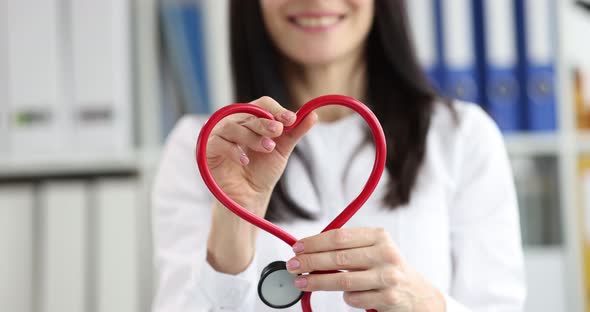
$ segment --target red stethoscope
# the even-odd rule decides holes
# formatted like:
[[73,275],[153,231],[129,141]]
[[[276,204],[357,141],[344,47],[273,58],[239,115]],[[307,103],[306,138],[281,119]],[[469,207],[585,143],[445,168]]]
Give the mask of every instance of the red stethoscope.
[[[308,102],[296,113],[297,117],[296,122],[292,125],[284,128],[284,131],[289,131],[295,127],[311,112],[320,107],[330,105],[340,105],[353,109],[364,119],[369,126],[372,134],[376,150],[373,168],[364,188],[360,193],[322,232],[340,228],[357,212],[370,196],[378,184],[385,166],[386,158],[386,142],[383,130],[378,120],[372,111],[361,102],[353,98],[340,95],[329,95],[319,97]],[[196,146],[196,159],[200,173],[206,185],[219,202],[235,214],[250,223],[280,239],[291,247],[297,242],[296,238],[276,225],[256,215],[242,207],[232,199],[226,195],[213,178],[207,165],[207,141],[215,125],[224,118],[230,115],[238,113],[246,113],[261,118],[275,120],[272,114],[260,107],[252,104],[238,103],[223,107],[214,113],[212,115],[201,129]],[[274,308],[287,308],[301,300],[303,312],[312,312],[310,301],[311,292],[303,292],[294,286],[294,280],[296,276],[288,272],[284,261],[275,261],[266,267],[262,272],[258,287],[258,294],[262,301],[267,305]],[[314,274],[331,272],[313,272]]]

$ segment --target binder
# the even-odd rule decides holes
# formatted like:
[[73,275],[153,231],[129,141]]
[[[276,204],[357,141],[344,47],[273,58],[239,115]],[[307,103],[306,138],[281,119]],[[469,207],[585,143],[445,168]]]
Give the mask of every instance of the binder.
[[440,63],[439,54],[437,50],[436,5],[435,0],[414,0],[406,2],[408,17],[412,34],[415,49],[420,63],[434,85],[439,87],[442,86],[443,82],[440,76]]
[[192,75],[196,81],[196,90],[199,90],[196,100],[188,104],[192,107],[191,112],[198,114],[206,114],[211,113],[210,106],[209,85],[207,77],[206,54],[205,46],[206,46],[205,36],[204,5],[202,0],[192,1],[192,4],[183,6],[182,16],[184,29],[190,54],[189,64],[191,69]]
[[34,242],[34,236],[33,207],[34,203],[32,186],[24,184],[6,185],[2,184],[0,188],[0,252],[1,256],[0,275],[0,311],[33,312],[33,271],[35,255],[33,250]]
[[525,249],[524,254],[525,269],[526,273],[527,296],[524,311],[568,311],[567,298],[565,291],[566,283],[565,277],[566,275],[565,258],[566,256],[562,248],[545,246],[543,247]]
[[80,151],[103,151],[108,148],[109,152],[130,151],[133,145],[131,63],[131,39],[130,30],[131,25],[129,1],[113,0],[96,1],[92,0],[73,0],[68,2],[70,40],[67,44],[69,48],[73,88],[73,102],[68,115],[72,118],[73,131],[69,131],[73,136],[76,148]]
[[[580,157],[578,164],[578,181],[580,196],[579,215],[582,216],[582,259],[585,291],[584,293],[589,297],[590,285],[590,155],[584,155]],[[587,296],[586,303],[590,299]]]
[[473,6],[471,0],[436,0],[440,9],[440,13],[442,33],[442,50],[443,66],[445,85],[445,94],[450,97],[479,104],[483,104],[478,78],[480,74],[477,67],[475,50],[474,25],[472,17]]
[[7,25],[5,13],[6,9],[4,2],[0,2],[0,158],[8,153],[8,133],[9,129],[8,124],[8,103],[9,99],[8,90],[8,62],[7,48],[8,50],[7,41]]
[[485,76],[483,87],[486,106],[487,110],[503,132],[511,132],[523,129],[521,105],[519,105],[520,95],[520,89],[518,77],[518,54],[515,34],[515,8],[512,0],[484,0],[475,4],[475,10],[480,12],[475,13],[476,18],[481,15],[482,19],[476,19],[481,26],[477,27],[482,31],[477,35],[481,38],[478,42],[484,46],[479,47],[480,56],[485,64],[484,70]]
[[577,125],[578,129],[582,130],[586,130],[590,129],[590,69],[586,70],[581,66],[575,69],[574,76],[574,96],[576,104]]
[[168,0],[161,3],[160,7],[162,18],[167,57],[173,70],[178,90],[181,95],[182,104],[185,113],[196,114],[206,114],[210,113],[209,85],[207,73],[204,30],[205,24],[203,11],[204,7],[203,2],[196,0]]
[[554,1],[548,0],[516,0],[517,27],[520,67],[521,87],[525,94],[524,99],[527,118],[526,122],[528,130],[537,131],[554,131],[557,126],[556,109],[555,58],[553,32],[555,21],[553,17],[554,7]]
[[546,223],[544,220],[544,209],[543,182],[535,165],[535,159],[527,157],[511,157],[511,166],[513,171],[518,198],[518,203],[521,227],[521,237],[524,245],[539,245],[544,243],[543,239]]
[[10,131],[8,146],[12,153],[28,153],[32,154],[54,152],[62,146],[61,127],[64,116],[59,113],[65,101],[64,88],[62,81],[62,75],[63,71],[61,37],[63,31],[61,24],[59,0],[36,1],[32,0],[4,0],[7,31],[8,80],[8,114]]
[[92,188],[94,203],[93,210],[95,214],[96,226],[96,274],[97,278],[96,293],[96,312],[120,311],[133,312],[139,312],[139,287],[140,278],[139,274],[138,217],[138,183],[130,179],[112,179],[100,179]]
[[89,200],[86,186],[83,182],[73,181],[47,182],[42,184],[40,190],[41,231],[42,235],[41,250],[41,265],[40,302],[39,306],[41,312],[72,312],[87,311],[89,306],[88,285],[89,268],[87,264],[90,259],[87,255],[89,247],[88,226],[88,215],[87,204]]

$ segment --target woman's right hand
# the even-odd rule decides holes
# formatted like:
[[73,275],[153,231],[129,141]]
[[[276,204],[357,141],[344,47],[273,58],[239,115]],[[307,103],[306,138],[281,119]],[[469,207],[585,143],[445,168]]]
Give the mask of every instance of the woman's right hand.
[[[223,119],[214,128],[207,142],[207,160],[212,176],[223,191],[243,207],[261,217],[265,215],[272,192],[286,166],[288,158],[297,143],[311,128],[317,120],[317,114],[311,113],[299,125],[288,132],[283,133],[284,126],[290,126],[296,121],[296,114],[283,107],[270,97],[263,97],[250,103],[259,106],[271,113],[277,121],[260,118],[247,114],[234,114]],[[249,264],[254,253],[256,236],[256,228],[240,219],[216,201],[213,208],[213,220],[208,242],[208,261],[216,270],[226,273],[239,273]]]

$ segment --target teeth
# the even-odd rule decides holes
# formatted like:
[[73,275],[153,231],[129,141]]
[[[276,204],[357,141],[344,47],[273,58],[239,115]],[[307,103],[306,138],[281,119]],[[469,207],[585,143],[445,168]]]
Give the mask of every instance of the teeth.
[[336,24],[339,20],[340,19],[336,16],[327,16],[323,17],[300,17],[295,19],[295,21],[299,26],[312,28],[313,27],[323,27],[330,26]]

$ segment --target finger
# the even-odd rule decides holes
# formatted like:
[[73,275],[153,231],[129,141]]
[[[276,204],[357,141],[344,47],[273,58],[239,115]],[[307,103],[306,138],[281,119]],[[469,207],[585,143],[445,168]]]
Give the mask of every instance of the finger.
[[279,103],[272,98],[267,96],[262,97],[251,102],[251,103],[259,106],[263,108],[272,114],[277,120],[282,122],[285,126],[289,126],[293,124],[296,120],[296,114],[280,105]]
[[362,309],[375,309],[379,310],[394,307],[399,307],[402,302],[400,295],[396,293],[394,289],[383,289],[379,290],[357,291],[343,292],[343,300],[351,307]]
[[277,151],[282,155],[286,157],[291,153],[295,146],[300,140],[313,126],[317,122],[318,118],[316,113],[312,112],[304,119],[294,128],[288,131],[283,133],[281,137],[277,139]]
[[383,288],[380,278],[378,270],[368,270],[364,271],[331,273],[325,274],[310,274],[297,277],[295,281],[295,286],[304,291],[363,291]]
[[263,118],[248,118],[238,122],[238,123],[259,135],[272,138],[279,137],[283,132],[283,125],[280,121],[271,120]]
[[220,164],[226,159],[229,159],[237,164],[242,165],[247,165],[249,162],[249,158],[240,147],[236,144],[228,141],[217,135],[213,135],[209,137],[207,149],[207,154],[208,164],[211,170]]
[[214,134],[223,138],[228,141],[235,143],[241,146],[245,146],[253,150],[260,152],[270,152],[274,150],[276,143],[272,139],[265,137],[259,135],[247,128],[235,122],[225,122],[222,126],[215,130]]
[[386,254],[380,250],[382,249],[375,246],[368,247],[356,248],[335,251],[306,254],[300,254],[287,262],[287,269],[294,274],[308,273],[316,271],[351,270],[365,270],[379,265],[385,262],[384,255]]
[[296,253],[315,253],[319,252],[372,246],[382,242],[390,242],[389,236],[385,230],[381,228],[343,228],[329,231],[305,238],[293,245],[293,251]]

